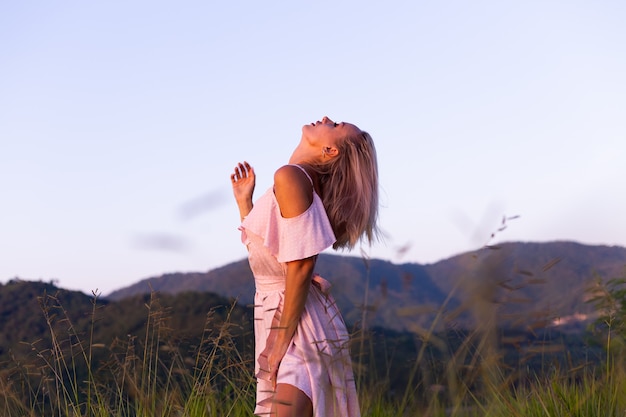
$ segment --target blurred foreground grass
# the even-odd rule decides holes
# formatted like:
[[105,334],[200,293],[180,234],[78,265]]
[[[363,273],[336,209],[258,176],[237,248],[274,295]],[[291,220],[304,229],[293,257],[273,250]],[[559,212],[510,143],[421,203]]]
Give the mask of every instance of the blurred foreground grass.
[[[441,416],[453,417],[504,416],[560,416],[601,417],[626,415],[626,358],[624,344],[626,333],[625,280],[621,278],[602,284],[599,280],[589,293],[599,315],[593,334],[605,354],[600,361],[568,356],[567,345],[547,342],[531,352],[533,361],[540,361],[539,366],[530,367],[528,354],[511,360],[509,351],[502,350],[503,335],[495,326],[488,299],[478,296],[467,306],[477,318],[478,326],[470,331],[435,333],[435,325],[404,336],[414,347],[410,357],[395,358],[397,346],[387,342],[371,329],[355,328],[351,345],[363,417]],[[51,346],[41,348],[38,340],[29,343],[32,353],[29,360],[14,357],[0,369],[0,416],[63,417],[166,417],[252,416],[254,407],[254,389],[252,352],[239,346],[234,331],[239,325],[227,313],[226,320],[217,320],[212,311],[208,312],[202,337],[196,345],[183,344],[169,324],[169,310],[160,303],[157,295],[153,293],[146,307],[145,327],[141,332],[142,338],[129,334],[126,340],[117,340],[108,345],[93,342],[93,330],[98,321],[98,298],[94,295],[90,314],[91,332],[78,332],[64,308],[54,296],[44,295],[40,298],[41,311],[49,328]],[[566,360],[555,360],[554,351]]]

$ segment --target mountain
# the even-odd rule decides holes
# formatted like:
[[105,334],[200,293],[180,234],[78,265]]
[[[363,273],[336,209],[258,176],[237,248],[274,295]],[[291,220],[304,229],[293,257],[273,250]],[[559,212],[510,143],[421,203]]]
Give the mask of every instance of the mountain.
[[[183,292],[175,295],[154,293],[134,296],[117,302],[90,297],[81,292],[64,290],[49,283],[15,280],[0,285],[0,376],[3,382],[1,397],[4,405],[1,415],[21,415],[38,416],[67,415],[67,410],[78,410],[96,397],[101,411],[118,403],[130,404],[143,398],[142,391],[150,396],[183,386],[204,383],[198,375],[204,375],[206,368],[211,370],[210,387],[219,391],[227,382],[233,384],[233,375],[243,375],[248,378],[252,369],[253,345],[253,325],[252,310],[211,293],[199,292]],[[83,415],[81,411],[68,411],[71,415]],[[68,399],[75,407],[68,406]]]
[[[547,364],[564,363],[573,366],[604,363],[602,344],[590,344],[587,332],[561,332],[560,328],[532,328],[540,316],[557,312],[591,311],[591,306],[584,303],[585,289],[596,273],[605,278],[619,275],[626,262],[626,250],[622,248],[596,247],[561,242],[548,244],[508,244],[461,255],[430,265],[407,264],[397,265],[380,260],[330,255],[321,256],[316,270],[334,282],[334,293],[348,321],[352,339],[351,349],[355,366],[368,386],[370,377],[378,385],[383,377],[388,379],[390,392],[404,393],[408,384],[415,384],[408,369],[412,369],[421,356],[424,361],[420,368],[433,366],[428,378],[443,380],[441,364],[450,359],[450,352],[458,352],[462,360],[473,361],[482,354],[478,337],[488,334],[462,329],[498,318],[498,324],[508,324],[511,328],[499,328],[496,344],[505,369],[544,372]],[[199,360],[209,356],[220,362],[218,370],[232,369],[234,363],[251,369],[253,353],[253,325],[252,308],[241,304],[253,292],[251,275],[245,260],[202,274],[170,274],[140,282],[107,298],[96,299],[81,292],[64,290],[49,283],[15,280],[0,285],[0,375],[11,387],[10,396],[31,405],[34,386],[40,392],[53,392],[58,377],[65,381],[86,381],[93,377],[99,386],[119,389],[130,368],[135,375],[144,375],[141,366],[178,375],[195,375]],[[424,332],[434,323],[437,330],[426,338]],[[214,288],[228,294],[221,296],[207,291]],[[130,397],[134,391],[133,385],[123,388]],[[232,303],[236,294],[242,294],[240,303]],[[524,317],[523,326],[514,320]],[[392,329],[407,329],[412,332],[400,332]],[[363,318],[368,328],[362,331]],[[152,368],[156,359],[160,366]]]
[[81,341],[82,346],[105,346],[111,351],[127,342],[130,337],[139,341],[145,341],[146,330],[157,328],[162,332],[175,333],[177,340],[198,340],[209,337],[208,332],[220,332],[220,323],[228,321],[237,324],[237,328],[231,326],[230,331],[243,342],[251,343],[252,323],[252,310],[235,304],[230,300],[209,292],[180,292],[175,295],[163,293],[139,294],[116,301],[97,299],[78,291],[71,291],[59,288],[50,283],[12,280],[5,284],[0,284],[0,367],[4,370],[13,357],[18,362],[23,358],[40,358],[51,353],[50,349],[56,344],[64,348],[70,344],[76,347],[76,342]]
[[147,278],[129,286],[112,292],[106,298],[110,300],[119,300],[130,296],[149,293],[153,291],[172,294],[189,291],[210,292],[231,298],[238,298],[241,304],[249,304],[253,303],[254,287],[254,280],[246,259],[206,272],[186,273],[167,273],[157,277]]
[[[400,331],[409,330],[420,333],[432,326],[437,329],[454,327],[471,328],[487,320],[496,320],[500,326],[531,328],[564,323],[575,316],[574,325],[593,317],[593,306],[587,303],[589,287],[598,279],[603,282],[624,274],[626,263],[626,248],[613,246],[594,246],[561,241],[544,243],[509,242],[461,254],[432,264],[422,265],[414,263],[395,264],[383,260],[325,254],[320,255],[315,271],[332,282],[334,295],[348,323],[361,322],[368,326],[377,326]],[[174,294],[185,291],[213,292],[225,297],[237,298],[242,305],[252,304],[254,291],[253,277],[246,259],[203,273],[172,273],[146,279],[128,287],[117,290],[106,297],[112,301],[152,291]]]

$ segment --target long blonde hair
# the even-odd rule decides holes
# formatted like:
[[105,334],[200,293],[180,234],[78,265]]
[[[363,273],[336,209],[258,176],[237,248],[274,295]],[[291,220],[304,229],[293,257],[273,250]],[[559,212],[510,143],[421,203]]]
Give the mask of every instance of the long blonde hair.
[[380,235],[377,224],[378,216],[378,171],[376,151],[371,136],[362,130],[359,134],[347,137],[337,142],[338,155],[327,163],[312,166],[319,176],[321,189],[321,197],[337,240],[333,245],[334,249],[353,249],[357,242],[362,239],[371,244]]

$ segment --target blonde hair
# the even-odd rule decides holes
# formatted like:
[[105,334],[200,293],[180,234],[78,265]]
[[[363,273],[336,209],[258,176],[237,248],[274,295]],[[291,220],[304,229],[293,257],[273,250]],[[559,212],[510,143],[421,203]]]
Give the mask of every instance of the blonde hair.
[[371,136],[362,130],[359,134],[346,137],[342,140],[337,141],[338,155],[326,163],[312,166],[319,176],[321,188],[321,197],[337,240],[333,245],[333,249],[353,249],[358,241],[362,239],[371,244],[380,235],[377,224],[378,216],[378,171],[376,151]]

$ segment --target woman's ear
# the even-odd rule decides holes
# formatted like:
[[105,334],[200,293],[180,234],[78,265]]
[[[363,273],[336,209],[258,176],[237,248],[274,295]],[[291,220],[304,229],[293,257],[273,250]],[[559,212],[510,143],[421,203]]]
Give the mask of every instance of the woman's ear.
[[329,156],[330,157],[336,157],[339,153],[337,148],[333,147],[324,147],[323,150],[325,155]]

